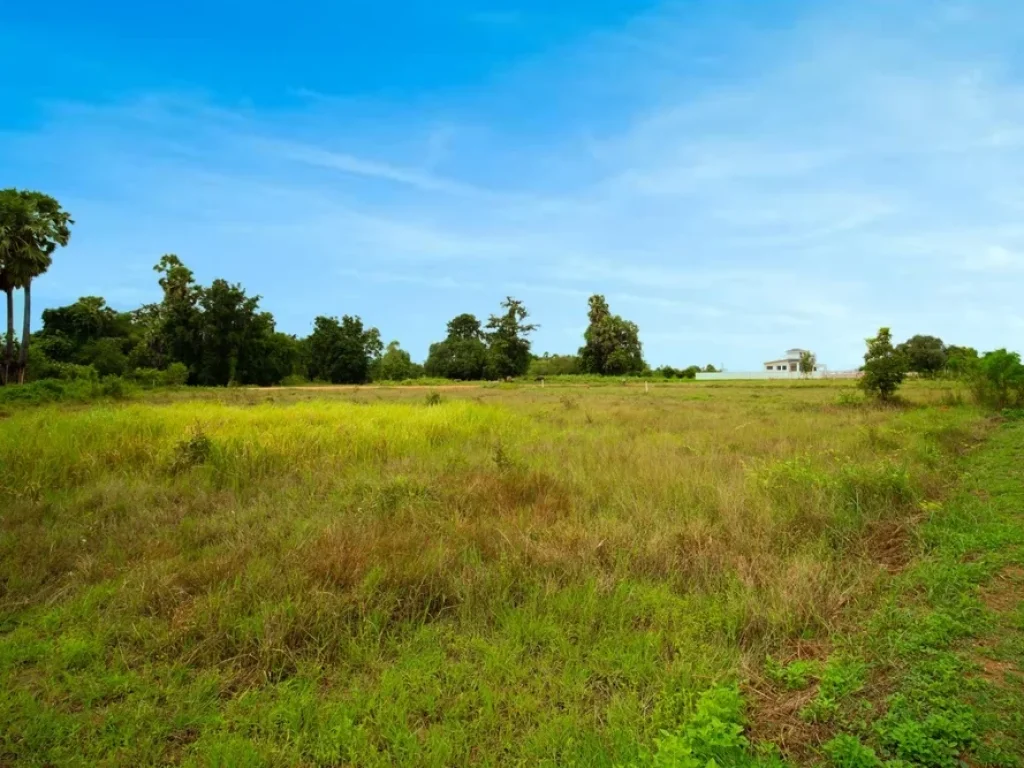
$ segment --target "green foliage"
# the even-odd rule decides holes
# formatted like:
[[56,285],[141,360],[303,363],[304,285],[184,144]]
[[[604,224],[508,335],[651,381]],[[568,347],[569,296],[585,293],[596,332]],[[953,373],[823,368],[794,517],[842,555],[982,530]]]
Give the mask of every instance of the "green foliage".
[[170,463],[170,471],[175,474],[184,472],[196,466],[206,463],[210,457],[213,447],[212,441],[201,427],[195,426],[188,435],[175,446]]
[[884,327],[879,329],[877,336],[867,340],[868,348],[864,358],[863,374],[860,380],[860,385],[867,393],[884,401],[890,400],[904,381],[907,371],[907,361],[904,355],[893,346],[890,329]]
[[604,375],[620,375],[641,372],[645,367],[637,325],[611,313],[608,304],[603,295],[592,295],[589,300],[589,324],[584,334],[585,344],[579,351],[580,367],[583,372]]
[[1024,406],[1024,367],[1019,353],[999,349],[985,354],[976,364],[973,374],[972,387],[977,401],[984,405],[998,409]]
[[675,378],[684,379],[695,379],[697,373],[701,372],[701,367],[692,365],[684,369],[676,369],[670,366],[663,366],[655,369],[655,373],[666,379],[671,379]]
[[948,360],[948,355],[946,347],[942,340],[934,336],[920,335],[915,335],[897,347],[897,351],[901,353],[906,360],[908,370],[927,376],[936,375],[946,368]]
[[882,768],[883,764],[873,749],[850,734],[839,734],[824,745],[823,750],[828,757],[833,768]]
[[178,362],[172,362],[163,373],[162,378],[162,383],[167,386],[183,386],[187,384],[189,375],[188,370],[184,363]]
[[[34,279],[48,270],[55,250],[68,244],[70,236],[70,226],[74,223],[69,214],[63,210],[56,199],[38,192],[9,188],[0,191],[0,290],[4,291],[6,299],[8,323],[0,371],[0,384],[15,380],[24,381],[30,347],[32,310],[31,303],[31,286]],[[14,354],[13,291],[20,288],[23,293],[23,328],[17,359]]]
[[821,674],[817,694],[800,712],[801,718],[810,722],[828,722],[834,719],[842,703],[862,689],[866,681],[867,665],[859,659],[836,657],[828,660]]
[[798,366],[801,374],[809,374],[813,373],[816,367],[816,357],[811,351],[803,351],[801,353]]
[[473,315],[461,314],[447,324],[448,335],[444,341],[430,345],[424,371],[428,377],[465,381],[477,381],[484,378],[488,360],[487,347],[484,341],[480,322]]
[[385,353],[375,360],[371,367],[371,380],[376,381],[400,381],[417,377],[422,372],[422,368],[411,361],[410,355],[406,350],[402,350],[398,341],[393,341],[388,344]]
[[360,318],[346,315],[340,319],[321,316],[315,319],[313,332],[307,341],[309,352],[309,374],[311,378],[324,380],[332,383],[359,384],[369,381],[371,364],[382,353],[379,332],[374,328],[365,329]]
[[522,302],[509,296],[500,305],[505,311],[501,314],[491,316],[488,321],[485,336],[488,346],[485,374],[487,378],[498,379],[520,376],[527,372],[530,362],[530,341],[525,337],[539,326],[532,324],[522,322],[529,316]]
[[700,695],[676,729],[663,731],[655,741],[656,749],[652,752],[644,752],[639,760],[630,764],[630,768],[708,768],[715,765],[724,768],[756,765],[756,761],[748,753],[748,741],[744,735],[743,702],[736,686],[724,686],[707,690]]
[[973,348],[951,345],[946,348],[946,370],[950,375],[958,377],[967,377],[973,374],[976,368],[980,358],[977,350]]
[[435,391],[427,393],[425,400],[427,406],[432,406],[441,405],[442,400],[441,394]]
[[770,657],[766,659],[764,669],[765,675],[775,683],[782,686],[788,690],[802,690],[808,687],[814,678],[819,674],[821,665],[815,660],[795,660],[787,664],[783,664]]
[[575,375],[581,371],[580,360],[577,355],[553,355],[546,352],[543,356],[532,358],[526,374],[530,377],[547,377],[561,375]]

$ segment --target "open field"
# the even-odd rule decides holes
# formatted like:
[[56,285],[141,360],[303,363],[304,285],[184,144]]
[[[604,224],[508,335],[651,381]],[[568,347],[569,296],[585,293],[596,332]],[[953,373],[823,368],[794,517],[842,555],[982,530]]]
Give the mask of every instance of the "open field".
[[[657,763],[649,754],[660,731],[680,732],[709,710],[727,725],[746,716],[749,738],[777,741],[788,761],[812,762],[829,730],[797,736],[787,718],[768,707],[765,658],[824,657],[899,579],[924,545],[921,524],[954,492],[965,454],[995,427],[946,386],[910,383],[903,408],[868,408],[845,382],[740,383],[652,387],[462,387],[440,393],[440,403],[418,388],[245,391],[160,395],[138,402],[10,410],[0,427],[0,762],[46,765],[504,765],[603,766]],[[734,685],[749,705],[742,716]]]

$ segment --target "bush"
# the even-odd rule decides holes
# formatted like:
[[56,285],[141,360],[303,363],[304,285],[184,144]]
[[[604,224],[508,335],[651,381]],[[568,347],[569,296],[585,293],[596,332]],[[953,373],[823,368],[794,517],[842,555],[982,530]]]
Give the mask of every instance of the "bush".
[[978,363],[972,383],[972,388],[976,399],[980,404],[999,409],[1024,406],[1024,368],[1020,354],[1000,349],[985,354]]
[[100,393],[104,396],[120,399],[126,396],[126,388],[124,380],[119,376],[107,376],[102,379],[100,387]]
[[167,386],[183,386],[188,383],[189,373],[187,366],[180,362],[176,362],[169,365],[167,369],[163,372],[163,383]]
[[295,374],[291,374],[283,378],[279,383],[280,386],[293,387],[303,386],[311,384],[312,382],[303,376]]
[[154,368],[144,368],[137,368],[129,372],[126,377],[143,387],[150,388],[160,386],[163,382],[164,372]]

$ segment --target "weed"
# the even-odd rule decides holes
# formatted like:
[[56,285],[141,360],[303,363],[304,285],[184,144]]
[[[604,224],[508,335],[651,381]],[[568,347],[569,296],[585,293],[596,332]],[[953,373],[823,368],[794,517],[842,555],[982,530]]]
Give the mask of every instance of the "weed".
[[181,440],[174,448],[170,465],[170,471],[174,474],[184,472],[196,466],[206,463],[212,453],[213,442],[199,426],[195,426],[185,439]]
[[442,404],[442,397],[440,393],[435,391],[430,391],[426,396],[425,401],[427,406],[436,406]]
[[767,657],[764,667],[764,671],[767,677],[775,683],[790,691],[803,690],[811,684],[813,678],[819,674],[820,664],[813,660],[796,660],[784,665],[773,658]]
[[882,768],[883,764],[873,749],[862,742],[854,736],[847,734],[839,734],[824,745],[823,750],[834,768]]

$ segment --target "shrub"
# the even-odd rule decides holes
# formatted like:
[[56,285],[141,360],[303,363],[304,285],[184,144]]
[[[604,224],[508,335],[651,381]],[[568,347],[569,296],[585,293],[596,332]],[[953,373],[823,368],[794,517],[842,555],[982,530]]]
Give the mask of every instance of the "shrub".
[[119,376],[107,376],[102,379],[100,387],[100,391],[103,396],[119,399],[123,398],[126,393],[125,381]]
[[183,386],[188,383],[189,373],[188,368],[182,363],[176,362],[169,365],[164,372],[163,379],[163,383],[168,386]]
[[427,393],[425,400],[427,406],[432,406],[441,405],[442,400],[441,394],[435,391]]
[[311,382],[306,378],[300,375],[295,374],[291,374],[282,379],[279,384],[280,386],[293,387],[309,385]]
[[907,373],[907,361],[904,355],[893,346],[890,329],[883,326],[876,337],[867,340],[868,348],[864,358],[863,375],[860,380],[861,387],[868,393],[884,401],[890,400],[904,380]]
[[978,363],[972,384],[975,397],[980,404],[995,408],[1006,408],[1024,405],[1024,365],[1019,354],[1002,348],[985,354]]
[[158,386],[162,384],[164,379],[164,372],[154,368],[141,367],[133,370],[125,377],[144,387],[149,388]]
[[170,469],[172,473],[179,473],[206,462],[212,451],[212,442],[200,427],[194,427],[188,436],[177,444],[172,457]]

